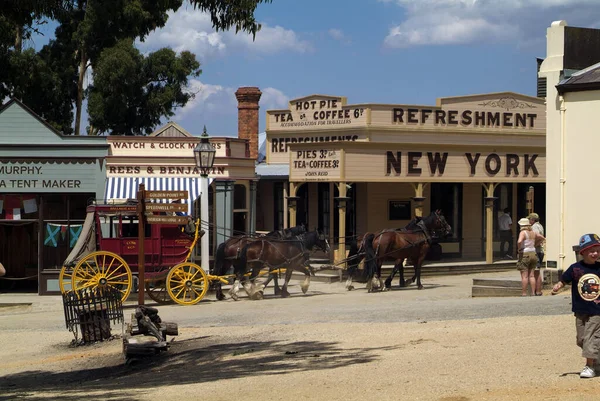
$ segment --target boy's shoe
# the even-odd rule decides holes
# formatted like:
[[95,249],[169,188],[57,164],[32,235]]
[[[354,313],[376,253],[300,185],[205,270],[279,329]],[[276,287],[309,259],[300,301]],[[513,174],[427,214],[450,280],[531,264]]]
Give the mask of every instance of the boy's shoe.
[[590,366],[585,366],[581,372],[580,374],[580,378],[592,378],[596,376],[596,373],[593,368],[589,367]]

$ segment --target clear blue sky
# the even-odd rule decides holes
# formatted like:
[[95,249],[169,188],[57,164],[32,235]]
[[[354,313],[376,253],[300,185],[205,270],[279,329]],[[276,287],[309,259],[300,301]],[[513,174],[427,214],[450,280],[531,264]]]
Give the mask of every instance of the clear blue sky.
[[[285,107],[288,100],[316,93],[348,97],[348,103],[370,103],[435,104],[436,98],[489,92],[510,91],[536,96],[536,57],[546,57],[546,29],[554,20],[565,19],[570,26],[600,28],[600,8],[597,0],[305,0],[273,0],[272,4],[259,5],[256,18],[264,25],[254,42],[247,34],[214,33],[207,16],[185,5],[171,17],[165,27],[154,32],[138,47],[145,52],[168,46],[178,50],[191,50],[202,64],[203,74],[190,83],[190,89],[197,93],[195,100],[179,111],[173,119],[193,134],[199,135],[204,124],[211,135],[237,136],[237,111],[234,93],[239,86],[257,86],[262,90],[260,132],[264,131],[265,110]],[[35,39],[35,47],[43,45],[47,37]],[[45,29],[51,34],[52,24]]]

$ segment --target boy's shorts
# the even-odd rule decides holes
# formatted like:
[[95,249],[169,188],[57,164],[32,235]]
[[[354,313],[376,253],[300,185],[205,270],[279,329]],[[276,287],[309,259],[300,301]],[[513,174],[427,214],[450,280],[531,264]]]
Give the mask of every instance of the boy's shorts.
[[522,256],[517,262],[517,269],[520,271],[524,271],[530,269],[534,269],[538,268],[538,258],[536,253],[534,252],[525,252]]
[[576,321],[576,337],[577,345],[582,348],[582,357],[587,358],[596,359],[600,350],[600,315],[588,315],[575,313]]

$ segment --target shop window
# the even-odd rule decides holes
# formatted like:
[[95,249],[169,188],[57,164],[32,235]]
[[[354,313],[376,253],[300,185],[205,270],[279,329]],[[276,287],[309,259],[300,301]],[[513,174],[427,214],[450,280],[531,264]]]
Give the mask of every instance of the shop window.
[[306,183],[300,186],[297,191],[297,213],[296,217],[297,221],[296,225],[300,225],[304,224],[308,230],[309,224],[309,206],[308,202],[309,196],[309,185]]
[[233,208],[236,209],[245,209],[247,208],[247,204],[246,199],[247,201],[247,195],[246,186],[241,184],[235,184],[234,187],[234,203]]

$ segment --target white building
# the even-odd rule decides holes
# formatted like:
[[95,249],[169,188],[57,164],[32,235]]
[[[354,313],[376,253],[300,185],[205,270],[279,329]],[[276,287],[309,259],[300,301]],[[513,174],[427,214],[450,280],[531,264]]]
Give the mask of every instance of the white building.
[[580,236],[586,233],[600,233],[600,207],[597,196],[597,182],[600,172],[597,156],[600,146],[600,66],[600,30],[567,26],[566,21],[554,21],[547,30],[547,57],[540,66],[539,77],[546,80],[547,89],[546,98],[547,115],[546,147],[547,159],[546,174],[547,178],[546,191],[546,235],[547,239],[546,256],[548,267],[557,267],[564,270],[577,259],[573,247],[577,245]]

